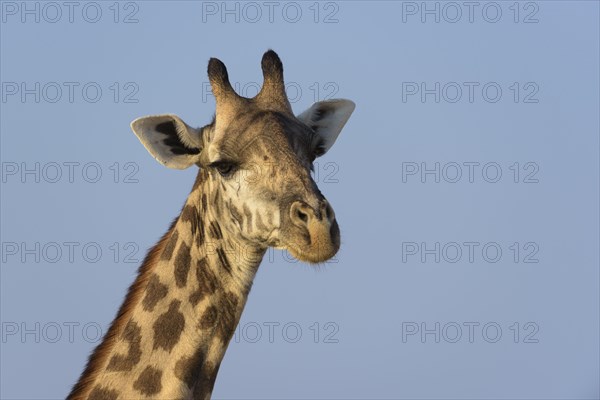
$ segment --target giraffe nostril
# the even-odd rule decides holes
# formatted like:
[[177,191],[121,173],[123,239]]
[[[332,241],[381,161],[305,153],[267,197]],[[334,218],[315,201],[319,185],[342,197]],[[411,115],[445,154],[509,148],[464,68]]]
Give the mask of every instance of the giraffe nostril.
[[299,201],[292,204],[290,212],[290,216],[292,221],[297,225],[301,227],[307,227],[310,220],[314,217],[311,213],[312,212],[309,206],[302,202]]
[[297,209],[296,212],[297,217],[302,221],[306,223],[308,222],[308,215],[299,209]]
[[324,212],[325,216],[325,217],[327,221],[332,222],[335,218],[335,214],[331,206],[327,201],[325,204]]

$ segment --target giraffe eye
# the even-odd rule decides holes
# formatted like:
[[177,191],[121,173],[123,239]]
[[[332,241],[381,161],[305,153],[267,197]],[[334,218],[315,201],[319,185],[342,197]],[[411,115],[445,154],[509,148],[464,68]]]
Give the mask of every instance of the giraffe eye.
[[211,166],[217,170],[221,176],[226,177],[230,176],[234,173],[236,169],[236,165],[232,162],[224,161],[218,161],[211,164]]

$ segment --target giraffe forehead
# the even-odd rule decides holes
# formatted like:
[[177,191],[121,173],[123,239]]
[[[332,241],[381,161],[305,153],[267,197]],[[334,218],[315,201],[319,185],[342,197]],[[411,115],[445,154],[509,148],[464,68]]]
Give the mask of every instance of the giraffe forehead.
[[223,157],[235,158],[241,161],[248,159],[259,157],[264,159],[264,155],[270,155],[269,160],[277,159],[278,156],[284,157],[293,155],[292,153],[303,156],[310,152],[313,139],[313,132],[307,127],[298,121],[280,113],[268,111],[245,114],[240,118],[224,132],[218,136],[209,150],[209,158],[211,162]]

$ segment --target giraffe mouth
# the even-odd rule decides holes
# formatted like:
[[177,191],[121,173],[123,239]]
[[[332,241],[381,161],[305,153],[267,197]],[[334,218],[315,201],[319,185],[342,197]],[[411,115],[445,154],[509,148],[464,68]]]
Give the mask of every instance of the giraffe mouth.
[[335,220],[328,230],[324,226],[320,226],[316,229],[309,229],[306,233],[299,235],[298,240],[285,242],[282,247],[286,249],[292,256],[301,261],[313,264],[321,263],[330,259],[338,252],[340,245],[340,237],[339,228]]
[[307,262],[311,264],[316,264],[324,262],[332,258],[336,254],[339,247],[332,247],[328,249],[320,249],[315,252],[313,248],[308,251],[301,249],[299,246],[289,245],[284,248],[292,255],[292,256],[300,261]]

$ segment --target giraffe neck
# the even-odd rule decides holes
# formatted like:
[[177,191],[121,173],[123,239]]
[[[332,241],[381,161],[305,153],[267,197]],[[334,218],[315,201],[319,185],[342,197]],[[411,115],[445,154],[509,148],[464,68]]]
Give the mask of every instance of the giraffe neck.
[[209,197],[195,186],[180,215],[160,241],[149,253],[116,318],[103,341],[93,353],[86,369],[68,398],[105,400],[152,397],[168,399],[206,399],[210,398],[219,367],[244,307],[254,277],[265,251],[231,235],[221,227],[217,218],[219,213]]

